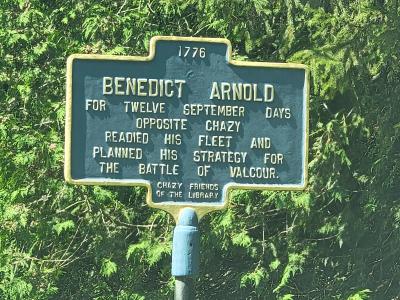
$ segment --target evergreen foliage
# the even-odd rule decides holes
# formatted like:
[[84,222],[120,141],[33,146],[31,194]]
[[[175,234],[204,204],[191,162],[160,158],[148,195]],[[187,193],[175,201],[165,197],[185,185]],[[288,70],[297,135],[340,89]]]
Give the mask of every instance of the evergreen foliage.
[[154,0],[82,1],[4,0],[0,2],[0,299],[168,299],[172,297],[174,284],[170,271],[173,219],[166,213],[148,208],[144,202],[145,191],[140,188],[87,187],[66,185],[63,179],[63,159],[65,100],[65,60],[71,53],[92,53],[147,56],[150,38],[155,35],[227,37],[233,43],[235,59],[262,61],[300,62],[310,66],[312,78],[309,186],[305,192],[234,191],[228,210],[207,215],[201,222],[201,274],[196,283],[198,299],[400,299],[400,61],[400,8],[397,0],[275,0]]

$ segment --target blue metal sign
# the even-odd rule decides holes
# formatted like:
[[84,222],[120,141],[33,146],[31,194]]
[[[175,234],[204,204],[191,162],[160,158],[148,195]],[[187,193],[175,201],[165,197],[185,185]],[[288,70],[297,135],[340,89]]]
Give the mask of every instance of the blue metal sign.
[[228,190],[233,187],[259,189],[291,190],[304,188],[307,180],[308,98],[308,71],[304,65],[273,63],[231,61],[231,44],[226,39],[155,37],[150,41],[150,55],[145,57],[94,55],[72,55],[67,62],[67,103],[65,176],[67,181],[76,184],[141,185],[148,186],[148,204],[175,213],[180,207],[193,207],[201,214],[226,206]]

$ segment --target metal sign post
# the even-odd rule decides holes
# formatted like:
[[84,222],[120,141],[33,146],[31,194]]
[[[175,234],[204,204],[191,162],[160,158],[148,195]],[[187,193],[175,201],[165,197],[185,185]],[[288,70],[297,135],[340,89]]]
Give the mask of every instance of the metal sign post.
[[80,54],[70,56],[67,63],[67,91],[65,165],[65,179],[74,184],[113,185],[141,185],[147,187],[147,205],[165,210],[173,215],[177,223],[174,233],[172,274],[177,277],[177,289],[183,288],[181,294],[185,294],[193,276],[198,273],[199,239],[197,224],[206,213],[227,207],[230,188],[284,190],[302,190],[307,184],[308,114],[308,71],[304,65],[277,63],[233,61],[231,57],[232,50],[230,42],[225,39],[168,37],[153,37],[150,42],[149,55],[145,57]]
[[174,230],[172,254],[172,274],[175,278],[176,283],[175,288],[175,300],[179,300],[194,299],[193,278],[198,275],[199,269],[200,247],[200,238],[198,228],[198,219],[195,210],[188,208],[183,208],[179,215],[177,225]]

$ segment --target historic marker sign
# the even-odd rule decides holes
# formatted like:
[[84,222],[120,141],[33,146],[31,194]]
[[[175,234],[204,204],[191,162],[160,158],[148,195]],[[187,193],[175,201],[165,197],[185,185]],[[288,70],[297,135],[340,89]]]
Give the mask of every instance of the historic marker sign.
[[182,206],[198,207],[206,211],[221,208],[226,204],[227,192],[230,187],[289,190],[305,188],[306,181],[308,116],[308,73],[304,65],[231,61],[231,46],[228,40],[222,39],[155,37],[150,41],[150,53],[148,57],[111,56],[101,55],[74,55],[69,58],[67,66],[67,107],[65,176],[68,182],[79,184],[145,185],[149,187],[148,204],[173,211]]

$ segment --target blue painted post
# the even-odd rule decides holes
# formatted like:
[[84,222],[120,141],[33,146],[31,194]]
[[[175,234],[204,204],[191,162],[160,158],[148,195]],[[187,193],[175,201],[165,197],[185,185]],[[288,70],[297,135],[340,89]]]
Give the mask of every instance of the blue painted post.
[[194,299],[193,277],[197,276],[199,271],[200,241],[198,226],[198,220],[196,212],[190,208],[185,208],[180,211],[177,225],[174,230],[172,254],[172,275],[175,276],[175,300],[189,300]]

